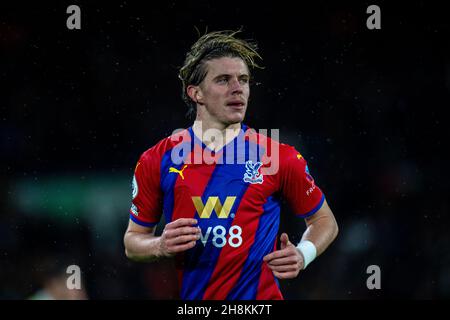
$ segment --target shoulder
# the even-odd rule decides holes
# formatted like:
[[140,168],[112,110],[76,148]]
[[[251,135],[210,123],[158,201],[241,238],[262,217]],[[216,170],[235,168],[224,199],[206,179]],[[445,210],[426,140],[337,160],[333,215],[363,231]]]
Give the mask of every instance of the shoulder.
[[267,136],[266,132],[257,132],[251,128],[246,129],[246,140],[259,144],[259,147],[264,149],[264,154],[269,156],[271,158],[278,157],[281,164],[282,163],[288,163],[295,160],[301,162],[305,161],[301,153],[294,147],[288,144],[280,142],[277,137],[272,136],[273,138]]
[[141,165],[144,167],[158,167],[162,160],[164,156],[174,148],[179,145],[185,142],[189,142],[191,139],[188,129],[184,129],[172,135],[162,139],[141,154],[138,162],[138,166]]
[[140,160],[145,162],[156,159],[161,159],[167,152],[171,150],[178,145],[184,142],[187,142],[191,140],[191,137],[187,128],[180,131],[167,137],[162,139],[141,154]]
[[286,144],[282,143],[280,147],[280,154],[284,160],[289,161],[293,160],[298,161],[300,160],[301,162],[305,161],[305,160],[302,154],[293,146]]

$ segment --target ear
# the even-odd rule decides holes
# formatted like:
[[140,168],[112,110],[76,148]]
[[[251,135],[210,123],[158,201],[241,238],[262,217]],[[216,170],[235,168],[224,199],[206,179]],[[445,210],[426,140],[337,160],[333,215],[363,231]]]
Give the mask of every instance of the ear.
[[202,101],[203,97],[201,89],[199,86],[189,85],[186,90],[189,97],[195,102],[199,104],[202,104]]

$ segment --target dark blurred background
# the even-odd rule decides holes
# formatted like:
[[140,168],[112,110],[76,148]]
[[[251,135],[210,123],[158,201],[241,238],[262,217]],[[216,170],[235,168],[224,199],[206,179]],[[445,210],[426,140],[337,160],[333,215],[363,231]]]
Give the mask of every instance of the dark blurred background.
[[[181,98],[181,86],[176,70],[182,65],[186,51],[198,37],[197,32],[243,28],[242,37],[258,41],[265,69],[256,71],[246,123],[254,128],[280,128],[281,141],[295,146],[304,156],[317,183],[323,190],[340,226],[340,235],[328,250],[294,280],[280,282],[286,299],[368,299],[391,298],[425,299],[450,297],[449,203],[447,143],[449,126],[446,109],[450,107],[450,20],[443,6],[424,1],[393,2],[310,1],[303,3],[280,2],[154,1],[149,5],[136,1],[71,1],[51,2],[4,1],[0,5],[0,299],[26,299],[34,297],[45,288],[48,278],[63,273],[66,265],[80,265],[85,296],[91,299],[159,299],[176,297],[175,280],[171,263],[139,264],[126,260],[122,239],[128,220],[133,169],[140,154],[176,129],[191,125]],[[305,227],[304,222],[293,219],[289,208],[284,208],[281,227],[297,242]],[[68,30],[66,7],[75,3],[81,7],[81,30]],[[381,30],[368,30],[366,9],[372,3],[381,7]],[[367,290],[368,265],[378,265],[381,270],[381,290]]]

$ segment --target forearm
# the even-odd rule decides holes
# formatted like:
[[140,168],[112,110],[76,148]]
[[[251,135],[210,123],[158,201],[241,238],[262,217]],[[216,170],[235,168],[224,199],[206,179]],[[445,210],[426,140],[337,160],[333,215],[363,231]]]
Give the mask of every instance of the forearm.
[[326,249],[333,241],[336,237],[338,233],[338,227],[336,221],[333,216],[322,216],[313,220],[309,223],[307,228],[302,237],[302,241],[305,240],[311,241],[315,246],[317,251],[317,256],[323,253]]
[[125,252],[127,257],[132,260],[137,261],[148,262],[157,260],[163,257],[160,248],[160,237],[157,237],[151,234],[147,234],[136,232],[132,232],[130,231],[125,234],[124,238]]

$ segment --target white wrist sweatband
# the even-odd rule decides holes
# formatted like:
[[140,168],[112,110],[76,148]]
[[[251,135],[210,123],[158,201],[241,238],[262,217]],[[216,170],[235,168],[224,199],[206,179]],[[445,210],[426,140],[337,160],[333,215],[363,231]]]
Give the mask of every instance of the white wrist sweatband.
[[304,264],[303,269],[304,269],[315,259],[317,254],[317,250],[315,246],[311,241],[305,240],[303,241],[302,241],[297,245],[297,249],[300,251],[303,256],[304,260]]

